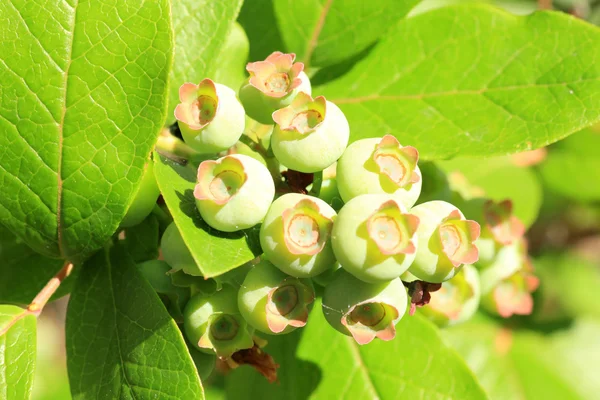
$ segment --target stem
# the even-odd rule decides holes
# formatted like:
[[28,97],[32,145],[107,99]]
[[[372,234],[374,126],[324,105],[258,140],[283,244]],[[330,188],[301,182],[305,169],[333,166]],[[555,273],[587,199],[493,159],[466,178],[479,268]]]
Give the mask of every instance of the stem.
[[27,312],[30,314],[39,315],[44,307],[51,297],[56,291],[62,282],[69,276],[73,269],[73,264],[69,262],[66,262],[59,272],[52,278],[48,282],[42,290],[40,291],[27,308]]
[[167,130],[163,130],[156,143],[155,148],[158,153],[175,161],[181,164],[186,164],[188,159],[192,158],[198,155],[196,151],[186,144],[181,140],[170,134]]
[[309,195],[311,195],[315,197],[319,196],[323,180],[323,171],[319,171],[319,172],[314,173],[312,187],[309,193]]

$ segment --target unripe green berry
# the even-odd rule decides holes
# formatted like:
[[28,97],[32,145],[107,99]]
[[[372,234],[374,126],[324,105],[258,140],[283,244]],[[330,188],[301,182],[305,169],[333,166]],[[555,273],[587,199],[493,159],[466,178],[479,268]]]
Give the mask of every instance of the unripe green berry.
[[410,267],[416,255],[417,245],[415,233],[419,224],[419,219],[415,216],[408,213],[405,207],[393,197],[386,195],[362,195],[352,199],[342,207],[333,227],[332,238],[332,245],[336,258],[344,269],[356,277],[366,282],[377,282],[388,281],[398,277]]
[[271,139],[271,147],[275,156],[282,164],[291,169],[306,173],[312,173],[321,171],[333,164],[342,154],[348,143],[349,137],[349,124],[343,113],[338,107],[321,96],[314,99],[308,94],[300,92],[290,106],[281,109],[273,113],[273,119],[276,124]]
[[174,319],[179,320],[182,316],[182,311],[191,296],[191,292],[189,288],[178,287],[172,282],[170,274],[171,268],[165,261],[159,260],[152,260],[137,264],[138,271],[148,282],[157,293]]
[[247,64],[246,69],[250,76],[240,89],[239,96],[248,116],[262,124],[273,125],[272,113],[279,109],[290,105],[299,92],[311,94],[311,86],[308,76],[303,72],[304,64],[299,62],[294,64],[295,57],[294,53],[285,54],[280,52],[274,52],[264,60]]
[[285,334],[305,325],[315,297],[314,289],[310,280],[294,278],[283,273],[268,261],[262,260],[248,272],[238,293],[238,306],[242,315],[251,326],[264,333],[271,334]]
[[216,83],[209,79],[204,79],[197,85],[190,83],[186,83],[181,86],[179,92],[180,101],[175,110],[175,115],[185,143],[200,153],[205,154],[216,153],[227,149],[232,146],[238,141],[245,129],[245,115],[244,108],[236,97],[235,91],[223,85]]
[[329,240],[336,212],[323,201],[315,197],[293,193],[283,195],[273,202],[261,226],[260,235],[260,241],[265,257],[286,274],[299,278],[305,278],[315,276],[334,266],[335,258]]
[[376,337],[386,341],[392,340],[395,336],[395,326],[405,313],[408,300],[405,287],[400,279],[396,278],[388,282],[372,284],[361,281],[340,268],[336,273],[334,279],[324,290],[322,307],[326,319],[331,326],[342,333],[351,336],[361,345],[368,343]]
[[408,146],[401,146],[396,138],[390,135],[386,135],[382,138],[364,139],[352,143],[344,152],[337,165],[336,174],[338,189],[343,200],[347,202],[353,198],[363,194],[386,194],[394,196],[408,208],[414,205],[420,195],[422,182],[420,170],[417,165],[418,153],[414,147]]
[[334,210],[339,211],[344,204],[339,193],[337,185],[337,179],[333,178],[323,180],[319,194],[319,198],[323,200],[328,204],[331,205]]
[[188,341],[188,350],[193,361],[201,381],[204,381],[209,378],[214,369],[216,365],[216,354],[208,354],[204,352],[198,351],[195,347],[191,346]]
[[429,161],[425,162],[419,162],[419,166],[421,175],[422,185],[419,197],[416,204],[420,204],[426,202],[435,200],[452,201],[452,192],[446,175],[443,170],[434,163]]
[[430,201],[411,208],[411,213],[415,215],[421,220],[417,231],[418,243],[416,256],[414,262],[409,271],[421,280],[432,283],[440,283],[452,278],[460,269],[461,264],[474,264],[478,259],[478,249],[474,243],[480,235],[480,225],[471,220],[466,220],[460,210],[451,204],[443,201]]
[[463,322],[471,318],[475,313],[479,305],[480,297],[480,287],[479,276],[476,268],[471,265],[464,265],[462,269],[450,280],[443,282],[440,289],[430,293],[431,298],[428,304],[416,309],[423,315],[439,326],[441,327],[453,325]]
[[150,161],[145,164],[144,171],[140,185],[127,212],[120,225],[123,228],[131,227],[137,225],[143,221],[152,211],[160,194],[160,192],[155,179],[153,168],[153,162]]
[[236,351],[253,347],[252,331],[240,314],[237,305],[237,291],[228,285],[224,285],[221,290],[208,297],[199,294],[191,298],[184,310],[184,330],[187,338],[194,347],[203,352],[214,353],[218,356],[224,358],[230,357]]
[[239,154],[234,154],[223,157],[216,161],[211,160],[203,161],[198,168],[198,182],[194,191],[197,207],[204,221],[213,228],[226,232],[231,232],[249,228],[261,222],[267,212],[275,194],[275,185],[267,167],[251,157]]
[[173,270],[183,270],[186,274],[193,275],[197,275],[199,270],[195,261],[184,241],[175,223],[173,221],[166,229],[161,239],[161,252],[164,259]]
[[509,245],[504,246],[500,248],[491,263],[489,263],[480,269],[481,285],[482,294],[487,294],[502,281],[513,275],[522,269],[527,262],[527,252],[525,243],[522,239]]
[[333,267],[320,274],[315,276],[311,278],[313,282],[322,287],[326,287],[333,279],[337,270],[341,268],[342,268],[338,261],[333,266]]

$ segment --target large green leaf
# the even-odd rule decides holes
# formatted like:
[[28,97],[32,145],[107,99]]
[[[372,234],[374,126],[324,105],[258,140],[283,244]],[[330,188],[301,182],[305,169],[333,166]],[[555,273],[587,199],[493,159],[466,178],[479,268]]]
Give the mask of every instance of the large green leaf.
[[175,61],[170,76],[171,82],[167,122],[174,120],[173,111],[179,100],[178,90],[181,85],[186,82],[196,83],[205,78],[214,78],[217,69],[221,67],[217,60],[224,48],[225,41],[240,10],[242,0],[177,0],[172,2],[173,24],[175,39]]
[[265,351],[273,355],[277,363],[281,364],[279,371],[280,385],[271,385],[253,370],[246,367],[234,371],[226,380],[227,398],[231,400],[238,399],[330,399],[408,399],[412,398],[435,399],[486,399],[485,394],[467,367],[454,351],[443,345],[435,327],[418,315],[403,318],[397,326],[397,337],[391,342],[376,341],[364,346],[357,345],[352,338],[337,332],[327,324],[317,303],[304,330],[287,335],[271,337]]
[[445,332],[448,341],[457,348],[478,377],[492,399],[536,400],[541,399],[548,400],[593,399],[598,397],[600,386],[597,375],[600,365],[600,347],[597,339],[600,334],[600,323],[582,320],[569,329],[546,336],[537,333],[525,331],[514,331],[495,324],[485,318],[454,327]]
[[238,18],[238,20],[245,30],[250,42],[250,59],[253,61],[263,60],[270,54],[275,51],[283,51],[284,47],[283,40],[275,19],[273,0],[250,0],[244,2]]
[[199,399],[204,398],[201,384],[179,328],[171,318],[157,295],[147,281],[140,276],[133,261],[122,246],[118,244],[111,248],[100,251],[85,263],[69,302],[66,326],[68,372],[71,390],[74,399],[120,398],[154,398]]
[[349,73],[317,90],[342,108],[350,123],[352,140],[392,133],[405,145],[415,145],[424,159],[436,159],[460,155],[478,156],[509,153],[540,147],[566,136],[598,120],[600,116],[600,30],[571,16],[554,12],[538,12],[526,17],[512,15],[489,6],[466,5],[439,9],[404,20],[362,61]]
[[274,0],[275,12],[281,32],[285,41],[287,50],[296,53],[299,59],[308,65],[321,66],[326,66],[338,63],[358,53],[377,40],[386,30],[409,12],[420,0],[380,0],[376,1],[354,0],[308,0],[302,1]]
[[258,233],[258,227],[244,231],[229,233],[220,232],[212,228],[202,220],[196,206],[193,192],[196,181],[196,170],[189,165],[183,166],[165,157],[155,153],[155,175],[163,197],[184,240],[199,268],[197,275],[202,275],[207,278],[218,276],[251,260],[262,253],[259,242]]
[[[63,265],[64,261],[45,257],[35,252],[22,241],[0,224],[0,303],[29,304],[50,279],[60,270]],[[73,280],[69,277],[55,294],[54,299],[69,292]]]
[[582,201],[595,201],[600,200],[600,185],[596,184],[600,179],[600,161],[597,150],[600,146],[600,132],[590,129],[586,129],[552,146],[546,159],[540,166],[541,175],[544,181],[552,190],[572,199]]
[[529,168],[519,167],[514,164],[510,157],[495,157],[487,159],[461,158],[436,163],[448,173],[458,172],[467,178],[468,183],[483,191],[486,197],[499,201],[506,199],[512,199],[515,214],[528,227],[537,219],[542,201],[542,187],[536,174]]
[[24,400],[30,398],[32,389],[36,357],[36,319],[34,315],[28,313],[22,308],[9,305],[0,305],[0,399],[7,400]]
[[237,91],[246,77],[245,68],[249,53],[249,40],[243,28],[239,23],[235,22],[223,45],[222,51],[214,63],[220,67],[215,71],[214,78],[217,82],[225,85]]
[[141,179],[143,166],[165,117],[167,76],[172,61],[169,0],[147,1],[108,1],[52,2],[43,7],[36,3],[7,1],[0,2],[0,132],[0,218],[5,225],[20,236],[35,250],[47,256],[79,261],[98,249],[117,228],[129,205]]

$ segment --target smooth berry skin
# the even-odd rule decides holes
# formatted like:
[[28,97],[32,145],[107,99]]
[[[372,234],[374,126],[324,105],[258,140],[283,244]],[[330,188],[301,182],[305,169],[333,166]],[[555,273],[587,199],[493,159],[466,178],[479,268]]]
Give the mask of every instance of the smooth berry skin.
[[318,275],[311,278],[314,283],[324,288],[325,287],[334,279],[337,270],[342,268],[340,264],[336,262],[333,267]]
[[208,354],[204,352],[198,351],[195,347],[191,346],[188,341],[188,350],[192,359],[194,363],[199,376],[202,381],[208,379],[214,370],[216,363],[216,359],[217,359],[215,354]]
[[[398,277],[387,282],[375,283],[367,283],[356,278],[343,269],[339,269],[334,275],[333,279],[325,288],[323,295],[322,310],[327,321],[333,328],[346,335],[354,337],[361,344],[367,343],[370,339],[362,340],[348,329],[348,325],[342,323],[342,318],[347,317],[352,308],[365,303],[384,303],[388,312],[393,310],[398,314],[390,322],[394,327],[405,313],[408,303],[406,288]],[[392,329],[386,336],[379,337],[385,340],[392,340],[396,332]]]
[[[372,159],[373,154],[376,148],[381,141],[381,138],[371,138],[356,141],[350,144],[338,161],[336,172],[336,176],[339,192],[344,202],[348,202],[353,198],[365,194],[383,194],[392,195],[400,201],[408,208],[412,207],[416,202],[420,195],[422,184],[422,179],[414,183],[409,184],[403,187],[399,187],[392,182],[388,177],[380,173],[378,167]],[[416,165],[415,172],[420,175],[420,169]]]
[[245,128],[245,113],[244,108],[236,96],[236,92],[227,86],[213,82],[215,91],[213,98],[217,101],[217,106],[212,119],[205,126],[199,127],[194,127],[187,118],[182,118],[178,113],[176,108],[175,116],[178,120],[178,124],[185,143],[201,154],[212,154],[226,150],[235,144],[239,139],[243,133]]
[[270,292],[277,289],[282,283],[286,279],[291,281],[298,286],[303,285],[312,292],[312,298],[310,304],[307,305],[307,314],[312,309],[314,296],[314,291],[312,283],[309,279],[301,279],[293,278],[281,271],[268,261],[262,260],[249,271],[244,280],[238,292],[238,307],[243,317],[252,327],[261,332],[272,335],[286,334],[291,332],[297,328],[289,324],[283,331],[275,332],[269,327],[266,308]]
[[[352,199],[342,207],[336,219],[332,233],[332,245],[336,259],[346,271],[363,281],[373,283],[389,281],[398,277],[408,269],[414,261],[416,253],[387,255],[383,254],[372,240],[368,232],[367,221],[385,202],[390,200],[391,196],[383,195],[362,195]],[[416,245],[416,240],[412,241]],[[402,210],[407,213],[406,209]]]
[[519,271],[522,267],[524,260],[523,242],[519,241],[509,245],[505,246],[499,249],[492,262],[485,265],[485,267],[480,270],[481,290],[482,294],[487,294],[502,281],[508,278]]
[[477,269],[471,265],[464,265],[460,271],[451,279],[442,283],[442,288],[437,291],[430,293],[431,297],[430,303],[416,310],[420,313],[440,327],[452,326],[469,320],[476,312],[479,306],[481,294],[479,276]]
[[349,141],[349,125],[344,113],[333,103],[326,100],[326,114],[321,124],[316,127],[314,131],[306,133],[300,133],[296,131],[283,130],[279,124],[275,126],[271,139],[271,147],[276,158],[284,165],[290,169],[306,173],[312,173],[322,171],[336,162],[342,155]]
[[[450,279],[456,275],[460,270],[461,265],[455,265],[444,252],[438,238],[440,227],[451,213],[455,213],[464,220],[464,216],[458,208],[451,204],[444,201],[430,201],[411,208],[411,213],[415,215],[421,220],[417,232],[418,243],[416,256],[414,261],[408,271],[421,280],[432,283],[440,283]],[[477,233],[475,239],[477,239],[479,232],[479,226],[471,220],[469,222],[477,225]],[[477,261],[476,257],[473,262]]]
[[[199,294],[192,297],[184,309],[184,331],[189,342],[197,349],[202,352],[210,354],[215,354],[220,357],[228,357],[236,351],[253,347],[254,343],[252,339],[252,329],[248,327],[246,322],[242,317],[237,306],[237,291],[232,287],[228,285],[224,285],[222,289],[209,297]],[[201,340],[203,337],[210,336],[210,324],[211,318],[224,316],[231,319],[237,327],[237,332],[234,338],[220,340],[216,340],[211,336],[212,344],[206,347],[202,347]]]
[[161,250],[163,258],[173,270],[183,270],[186,274],[198,276],[199,272],[199,269],[193,257],[185,243],[175,223],[173,221],[166,229],[161,239]]
[[310,196],[293,193],[289,193],[280,197],[273,202],[261,226],[260,235],[260,241],[265,257],[284,273],[297,278],[309,278],[322,273],[331,268],[336,262],[329,238],[327,238],[322,250],[313,255],[299,254],[293,254],[285,244],[283,220],[282,216],[286,209],[293,208],[299,201],[309,199],[317,204],[322,214],[332,220],[336,214],[330,206],[320,199]]
[[153,170],[153,162],[150,161],[145,164],[144,171],[140,185],[127,212],[120,225],[123,229],[140,224],[152,211],[160,194]]
[[[213,228],[225,232],[232,232],[250,228],[260,223],[268,211],[275,194],[275,186],[271,174],[265,165],[253,158],[242,154],[232,154],[219,159],[217,163],[221,162],[226,158],[232,158],[238,160],[244,171],[239,173],[245,175],[245,181],[237,190],[224,204],[220,204],[211,198],[200,199],[195,189],[196,204],[201,216],[205,222]],[[199,169],[199,180],[201,172],[203,162]]]
[[274,123],[272,116],[273,111],[289,106],[300,91],[311,95],[311,86],[310,81],[306,73],[302,71],[299,75],[301,82],[300,86],[291,91],[287,96],[277,98],[268,96],[253,86],[246,80],[239,90],[239,97],[244,107],[246,113],[249,117],[262,124],[271,125]]

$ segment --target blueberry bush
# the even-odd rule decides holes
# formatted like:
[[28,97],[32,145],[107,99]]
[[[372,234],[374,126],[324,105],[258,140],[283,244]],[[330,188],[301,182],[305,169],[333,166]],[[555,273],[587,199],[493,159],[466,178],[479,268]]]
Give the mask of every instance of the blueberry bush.
[[600,237],[600,31],[600,4],[589,0],[463,2],[432,0],[131,0],[25,2],[12,0],[0,4],[0,400],[42,399],[35,386],[38,318],[52,301],[68,295],[65,344],[70,393],[73,399],[594,399],[600,392],[600,321],[598,241]]

